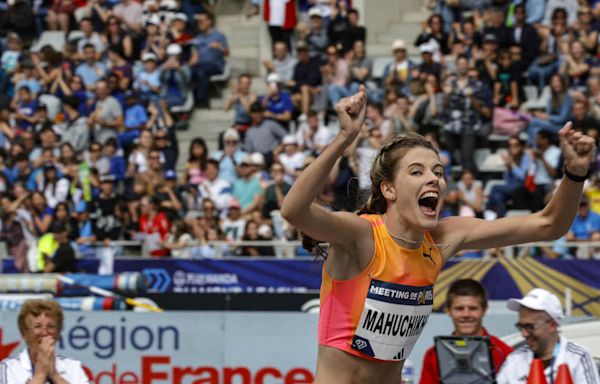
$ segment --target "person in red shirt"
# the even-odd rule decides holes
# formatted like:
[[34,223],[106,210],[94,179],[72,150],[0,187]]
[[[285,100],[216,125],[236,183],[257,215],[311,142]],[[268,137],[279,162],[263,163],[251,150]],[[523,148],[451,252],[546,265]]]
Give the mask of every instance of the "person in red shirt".
[[[513,349],[496,337],[489,334],[482,324],[483,318],[487,309],[487,293],[485,289],[479,282],[472,279],[461,279],[453,282],[449,288],[446,301],[446,312],[451,318],[455,329],[452,335],[459,336],[486,336],[490,338],[491,346],[491,352],[496,373],[498,372],[503,362]],[[439,373],[438,358],[434,347],[430,347],[426,352],[424,359],[419,384],[440,384]]]
[[168,249],[164,248],[161,244],[165,241],[170,230],[171,224],[166,214],[159,210],[159,203],[155,200],[147,196],[144,196],[141,201],[140,205],[141,213],[139,220],[139,229],[140,233],[145,234],[146,245],[152,256],[167,256],[169,253]]

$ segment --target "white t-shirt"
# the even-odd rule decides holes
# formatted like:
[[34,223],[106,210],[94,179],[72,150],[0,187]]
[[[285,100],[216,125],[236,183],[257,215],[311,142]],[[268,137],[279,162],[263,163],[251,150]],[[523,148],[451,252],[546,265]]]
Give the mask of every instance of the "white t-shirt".
[[[31,380],[33,373],[32,363],[26,348],[17,357],[10,357],[4,360],[0,364],[0,383],[5,384],[27,384]],[[62,356],[57,356],[55,365],[59,375],[69,383],[85,384],[89,384],[89,380],[82,367],[81,362]]]
[[300,151],[290,155],[286,153],[281,153],[279,156],[279,160],[283,166],[285,171],[284,180],[285,181],[291,184],[295,180],[294,172],[298,169],[302,169],[306,158],[306,154]]
[[307,140],[305,136],[310,130],[308,124],[302,123],[299,127],[296,136],[297,141],[299,145],[304,146],[308,150],[314,150],[317,146],[321,147],[329,145],[333,140],[335,136],[333,132],[328,128],[320,124],[314,135]]
[[[559,350],[552,366],[549,365],[544,371],[548,383],[553,382],[556,378],[559,366],[564,363],[568,365],[573,382],[579,384],[600,384],[600,379],[597,368],[592,357],[587,349],[561,336],[560,335]],[[531,363],[533,359],[533,353],[526,344],[511,353],[504,362],[497,377],[497,384],[512,384],[527,383],[527,379],[529,374]]]

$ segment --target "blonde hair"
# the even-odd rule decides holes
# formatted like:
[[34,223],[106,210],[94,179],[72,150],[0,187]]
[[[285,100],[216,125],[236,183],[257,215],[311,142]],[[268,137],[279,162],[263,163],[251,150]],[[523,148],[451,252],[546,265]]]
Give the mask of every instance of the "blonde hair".
[[55,300],[35,299],[28,299],[22,305],[18,317],[18,326],[21,333],[23,334],[27,328],[26,319],[29,314],[36,318],[42,314],[45,314],[54,319],[59,332],[62,328],[64,319],[64,315],[61,307]]

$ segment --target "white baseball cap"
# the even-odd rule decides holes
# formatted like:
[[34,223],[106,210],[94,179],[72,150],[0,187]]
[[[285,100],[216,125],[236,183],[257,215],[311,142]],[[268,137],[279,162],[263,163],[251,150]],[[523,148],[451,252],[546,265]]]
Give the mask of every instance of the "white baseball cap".
[[406,50],[406,44],[404,40],[400,39],[397,39],[393,41],[392,48],[394,51],[399,50]]
[[557,322],[563,319],[564,317],[561,303],[557,296],[544,289],[536,288],[527,293],[528,294],[521,299],[509,299],[507,303],[507,309],[514,311],[519,311],[520,307],[522,306],[533,310],[544,311]]
[[182,53],[182,48],[179,44],[173,43],[171,44],[169,44],[166,51],[167,53],[167,55],[178,55]]
[[314,6],[310,8],[308,12],[309,17],[323,17],[323,13],[319,7]]
[[150,52],[147,52],[142,55],[142,61],[144,62],[149,60],[158,61],[157,57],[154,53]]

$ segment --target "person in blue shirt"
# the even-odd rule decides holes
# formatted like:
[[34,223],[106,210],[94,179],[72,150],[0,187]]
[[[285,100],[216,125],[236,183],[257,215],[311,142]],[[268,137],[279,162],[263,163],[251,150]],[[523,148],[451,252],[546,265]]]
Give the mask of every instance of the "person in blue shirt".
[[487,204],[487,209],[493,210],[498,217],[504,217],[508,208],[508,201],[513,198],[516,192],[523,188],[525,181],[531,162],[531,158],[524,150],[525,143],[516,136],[512,136],[508,141],[508,154],[504,155],[504,160],[506,167],[504,174],[504,184],[493,186],[490,193]]
[[565,78],[558,74],[553,74],[550,79],[551,98],[549,100],[545,111],[535,111],[527,129],[529,137],[529,143],[532,147],[536,147],[535,141],[537,132],[544,130],[557,134],[559,130],[567,121],[569,117],[573,103],[573,99],[568,90],[568,85]]
[[139,101],[136,93],[132,91],[127,91],[125,94],[125,101],[124,122],[125,130],[117,135],[122,146],[127,147],[131,145],[140,135],[140,129],[143,129],[149,118],[145,108],[141,104]]
[[127,168],[125,160],[123,156],[123,152],[118,146],[117,142],[115,138],[111,138],[106,141],[105,146],[105,153],[109,160],[110,164],[109,173],[114,176],[115,182],[117,183],[125,179],[126,168]]
[[22,86],[18,90],[18,96],[15,103],[16,107],[15,106],[16,112],[15,117],[17,128],[22,131],[25,130],[29,130],[33,128],[33,124],[35,120],[35,116],[37,109],[37,101],[32,97],[32,93],[28,86]]
[[265,108],[264,117],[270,119],[274,120],[287,128],[293,116],[294,109],[294,105],[290,94],[281,90],[279,74],[274,73],[268,75],[267,80],[268,86],[266,95],[261,97],[261,102]]
[[210,76],[223,73],[225,65],[225,57],[229,55],[229,48],[227,40],[225,36],[214,28],[214,15],[207,13],[200,13],[196,15],[198,27],[200,33],[191,41],[195,48],[190,59],[195,83],[194,97],[196,105],[203,107],[207,106]]
[[81,77],[87,90],[93,90],[97,81],[105,76],[107,72],[107,66],[102,62],[97,60],[96,49],[94,45],[88,42],[83,48],[83,55],[84,61],[75,69],[75,74]]
[[570,241],[596,241],[600,240],[600,215],[593,212],[590,209],[589,203],[586,197],[583,197],[580,202],[578,212],[571,227],[565,237],[565,240]]

